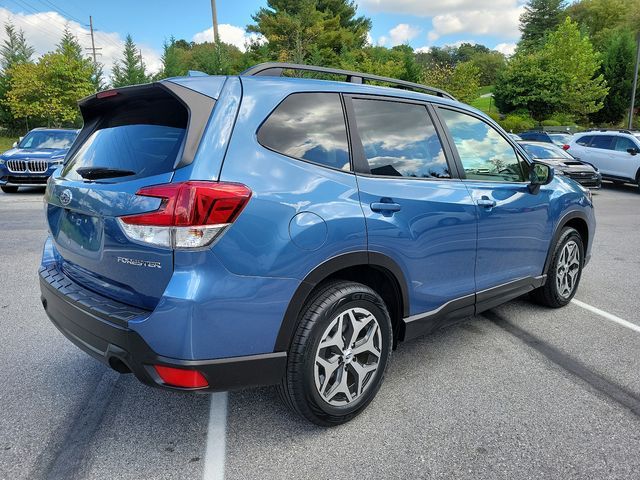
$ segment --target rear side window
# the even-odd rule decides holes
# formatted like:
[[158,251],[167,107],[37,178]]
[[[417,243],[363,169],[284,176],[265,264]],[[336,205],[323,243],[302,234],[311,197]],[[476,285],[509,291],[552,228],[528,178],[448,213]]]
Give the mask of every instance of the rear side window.
[[98,115],[94,131],[86,138],[67,163],[62,173],[67,179],[81,181],[85,179],[77,172],[87,168],[104,169],[130,172],[132,174],[103,179],[99,181],[113,183],[151,176],[172,171],[181,151],[188,123],[188,112],[185,106],[170,94],[163,91],[153,95],[136,97],[108,106]]
[[387,101],[364,99],[354,99],[353,103],[357,127],[371,173],[375,175],[423,178],[450,178],[450,172],[440,140],[425,106]]
[[604,149],[612,149],[613,147],[612,145],[614,137],[607,135],[595,135],[589,146],[589,147],[593,148]]
[[260,128],[258,132],[258,140],[261,145],[284,155],[309,161],[333,168],[344,170],[350,170],[348,143],[343,109],[339,94],[331,93],[297,93],[289,96],[274,110]]
[[590,143],[593,138],[593,135],[586,135],[577,139],[576,142],[577,144],[582,146],[586,146]]

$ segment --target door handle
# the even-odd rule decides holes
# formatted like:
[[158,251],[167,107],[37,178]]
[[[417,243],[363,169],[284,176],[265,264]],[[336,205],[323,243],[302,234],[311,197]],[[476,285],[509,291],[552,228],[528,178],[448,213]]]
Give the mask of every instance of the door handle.
[[477,204],[486,208],[492,208],[496,206],[496,201],[488,198],[489,197],[484,196],[477,200]]
[[375,212],[382,213],[390,213],[397,212],[401,210],[401,205],[397,203],[374,202],[370,204],[371,210]]

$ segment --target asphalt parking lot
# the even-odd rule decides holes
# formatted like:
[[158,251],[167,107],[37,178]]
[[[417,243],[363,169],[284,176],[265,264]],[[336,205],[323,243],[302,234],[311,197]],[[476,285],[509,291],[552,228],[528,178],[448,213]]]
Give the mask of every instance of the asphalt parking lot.
[[222,478],[232,479],[437,478],[507,479],[542,478],[640,478],[640,327],[639,293],[640,286],[640,195],[633,186],[607,186],[594,196],[598,225],[592,260],[585,271],[576,299],[631,323],[627,327],[575,303],[561,310],[549,310],[520,299],[424,338],[402,345],[394,354],[383,388],[368,409],[350,424],[324,430],[299,419],[281,405],[273,387],[207,396],[164,392],[141,385],[131,376],[118,375],[84,354],[64,338],[48,320],[40,304],[36,270],[45,233],[41,189],[0,197],[0,479],[91,479]]

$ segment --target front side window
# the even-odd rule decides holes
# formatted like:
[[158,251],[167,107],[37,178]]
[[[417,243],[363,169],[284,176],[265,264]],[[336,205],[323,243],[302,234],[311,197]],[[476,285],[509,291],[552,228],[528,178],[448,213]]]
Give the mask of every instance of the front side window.
[[593,138],[593,136],[591,135],[586,135],[577,139],[576,142],[578,145],[585,146],[589,145],[589,144]]
[[363,146],[366,159],[372,175],[421,178],[450,178],[450,170],[439,138],[425,106],[398,102],[366,99],[354,99],[353,103],[357,127]]
[[633,141],[628,138],[624,137],[616,137],[615,141],[614,148],[616,151],[625,152],[625,153],[630,149],[636,149],[637,147]]
[[595,135],[589,146],[589,147],[593,148],[604,149],[612,149],[613,147],[612,145],[614,137],[607,135]]
[[339,94],[331,93],[298,93],[289,96],[274,110],[260,128],[258,132],[258,142],[267,148],[288,156],[309,161],[330,167],[345,170],[350,168],[346,128],[342,106]]
[[440,108],[439,112],[448,128],[455,144],[467,179],[491,181],[512,182],[524,182],[524,176],[521,162],[513,147],[499,132],[487,123],[475,117],[459,112]]

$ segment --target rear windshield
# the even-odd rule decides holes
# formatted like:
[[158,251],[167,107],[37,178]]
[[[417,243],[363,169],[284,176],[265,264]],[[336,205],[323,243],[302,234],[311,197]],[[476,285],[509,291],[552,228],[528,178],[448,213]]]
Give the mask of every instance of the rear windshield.
[[62,175],[71,180],[84,180],[77,172],[77,168],[94,167],[104,167],[112,169],[132,171],[135,175],[113,178],[114,182],[151,176],[172,170],[180,150],[185,133],[185,129],[166,126],[142,124],[134,124],[101,129],[93,132],[74,155]]
[[87,112],[83,112],[87,124],[82,135],[82,144],[71,155],[61,175],[69,180],[80,181],[85,180],[78,170],[91,180],[86,171],[91,169],[121,172],[111,177],[102,175],[98,181],[105,183],[113,183],[132,180],[173,171],[181,152],[187,128],[189,113],[186,107],[174,96],[162,89],[148,89],[141,93],[130,93],[122,96],[118,95],[98,103]]

